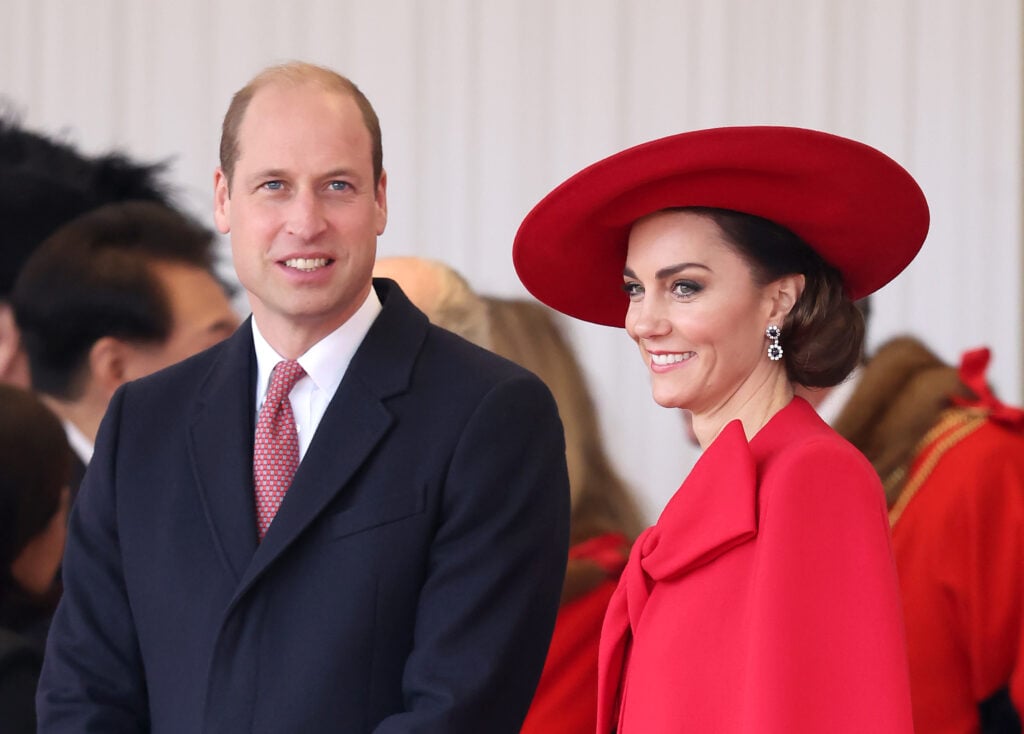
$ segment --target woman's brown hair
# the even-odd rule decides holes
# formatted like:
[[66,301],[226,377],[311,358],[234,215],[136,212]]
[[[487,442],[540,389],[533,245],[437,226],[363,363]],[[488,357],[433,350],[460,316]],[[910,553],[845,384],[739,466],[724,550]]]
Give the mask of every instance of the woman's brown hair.
[[61,422],[33,393],[8,385],[0,384],[0,609],[4,606],[4,598],[14,583],[10,575],[11,565],[28,542],[43,531],[60,507],[62,491],[68,485],[71,471],[71,454]]
[[865,330],[863,315],[846,293],[840,272],[827,263],[807,244],[791,231],[764,218],[732,210],[696,207],[682,209],[706,216],[718,225],[727,241],[750,264],[757,282],[763,286],[785,275],[804,274],[805,289],[780,328],[784,362],[789,380],[808,387],[829,387],[841,383],[862,359]]

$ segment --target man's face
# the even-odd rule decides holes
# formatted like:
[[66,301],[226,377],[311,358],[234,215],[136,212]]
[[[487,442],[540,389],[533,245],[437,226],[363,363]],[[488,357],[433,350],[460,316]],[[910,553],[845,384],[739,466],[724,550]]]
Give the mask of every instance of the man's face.
[[220,168],[215,175],[215,220],[221,233],[230,233],[234,264],[240,281],[248,292],[251,308],[262,333],[279,352],[293,358],[346,321],[364,301],[370,289],[377,236],[384,231],[386,220],[386,177],[374,186],[370,134],[352,97],[308,83],[294,86],[273,83],[255,92],[238,130],[239,154],[230,185]]
[[142,377],[193,355],[223,340],[237,328],[239,318],[233,310],[224,289],[209,272],[202,268],[183,264],[161,262],[151,266],[166,295],[172,315],[172,330],[167,340],[156,344],[132,344],[125,365],[125,380]]
[[8,301],[0,300],[0,383],[10,384],[26,389],[30,389],[31,384],[28,360],[21,343],[20,331],[16,323],[13,309]]

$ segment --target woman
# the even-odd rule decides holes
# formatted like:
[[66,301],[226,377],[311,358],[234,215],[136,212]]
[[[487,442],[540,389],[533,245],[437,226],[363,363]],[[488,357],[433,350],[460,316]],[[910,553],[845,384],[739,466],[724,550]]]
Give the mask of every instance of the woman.
[[0,730],[7,734],[36,731],[34,696],[40,669],[47,625],[56,602],[54,580],[63,550],[69,498],[68,484],[71,470],[71,452],[59,420],[32,394],[9,385],[0,385]]
[[927,230],[928,212],[922,192],[906,171],[873,148],[835,136],[797,128],[747,127],[689,132],[629,149],[583,170],[543,199],[523,222],[514,245],[515,266],[526,287],[544,302],[575,317],[627,328],[649,371],[654,399],[662,406],[688,409],[704,453],[655,524],[638,538],[604,621],[600,655],[598,732],[657,734],[664,732],[766,733],[821,732],[912,732],[905,646],[882,487],[870,464],[794,394],[794,385],[825,386],[841,382],[860,358],[864,322],[852,303],[895,277],[918,252]]

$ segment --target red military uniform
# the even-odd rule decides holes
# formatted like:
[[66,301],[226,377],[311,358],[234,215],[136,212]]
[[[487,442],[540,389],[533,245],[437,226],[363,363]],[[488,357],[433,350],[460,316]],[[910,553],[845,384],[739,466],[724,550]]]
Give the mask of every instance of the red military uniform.
[[983,383],[987,352],[967,354],[959,378],[976,396],[947,409],[919,444],[892,512],[894,545],[906,615],[915,726],[918,734],[972,734],[983,731],[979,704],[1004,691],[1002,708],[1011,703],[1018,713],[1024,703],[1024,668],[1022,652],[1024,620],[1024,413],[999,404]]

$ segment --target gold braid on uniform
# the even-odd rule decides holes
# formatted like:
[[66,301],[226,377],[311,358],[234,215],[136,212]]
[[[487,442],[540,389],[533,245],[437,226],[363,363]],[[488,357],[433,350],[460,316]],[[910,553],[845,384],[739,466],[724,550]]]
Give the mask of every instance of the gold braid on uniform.
[[889,515],[890,525],[895,525],[901,515],[920,487],[927,479],[945,453],[986,423],[988,411],[976,408],[958,408],[949,409],[942,414],[938,423],[925,436],[919,443],[911,466],[901,466],[882,481],[888,497],[890,493],[898,499],[890,506]]

